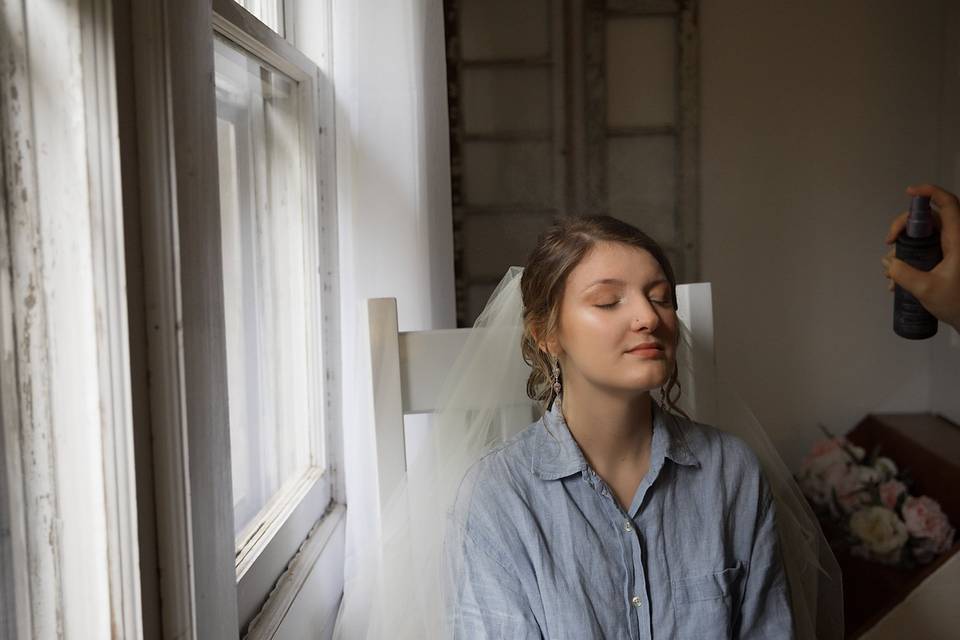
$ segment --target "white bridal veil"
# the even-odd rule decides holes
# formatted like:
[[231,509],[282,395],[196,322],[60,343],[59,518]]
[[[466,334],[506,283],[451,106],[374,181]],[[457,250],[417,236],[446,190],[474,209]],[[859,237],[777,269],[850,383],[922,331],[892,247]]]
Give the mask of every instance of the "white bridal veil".
[[[444,553],[444,544],[456,545],[459,528],[449,524],[459,486],[468,468],[492,447],[528,427],[535,403],[531,400],[517,407],[517,389],[524,389],[529,370],[521,359],[522,318],[521,267],[510,267],[479,316],[441,391],[429,435],[418,456],[409,462],[407,473],[384,507],[381,522],[348,545],[344,596],[333,637],[344,640],[379,639],[439,640],[453,637],[448,626],[446,596],[459,569]],[[689,329],[681,321],[681,338],[677,353],[683,395],[678,404],[695,420],[709,423],[744,439],[759,457],[777,503],[777,517],[798,636],[801,640],[843,638],[842,590],[839,568],[814,516],[788,470],[760,424],[734,391],[726,387],[718,374],[716,402],[699,412],[683,400],[695,396],[698,375],[716,373],[695,371]]]

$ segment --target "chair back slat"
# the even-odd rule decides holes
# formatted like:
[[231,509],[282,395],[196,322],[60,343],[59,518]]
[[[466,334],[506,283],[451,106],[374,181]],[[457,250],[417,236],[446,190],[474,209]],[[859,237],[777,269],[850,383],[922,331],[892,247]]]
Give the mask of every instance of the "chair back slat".
[[[404,414],[432,413],[437,405],[437,397],[452,366],[465,345],[471,329],[452,329],[401,332],[399,336],[400,364]],[[513,404],[522,405],[529,403],[524,388],[517,388]],[[521,360],[518,365],[530,370]]]
[[696,372],[696,385],[682,391],[689,396],[689,405],[694,408],[691,417],[702,423],[713,424],[716,413],[716,381],[715,336],[712,288],[710,283],[692,283],[677,286],[678,316],[689,329],[692,342],[693,368]]

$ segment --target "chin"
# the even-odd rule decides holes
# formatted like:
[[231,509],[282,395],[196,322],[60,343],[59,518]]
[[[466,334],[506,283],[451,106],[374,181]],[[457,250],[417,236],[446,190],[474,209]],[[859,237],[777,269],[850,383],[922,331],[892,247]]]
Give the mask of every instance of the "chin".
[[659,389],[666,384],[669,379],[669,375],[650,375],[648,376],[639,376],[632,379],[626,386],[634,390],[641,391],[651,391]]
[[632,377],[630,386],[639,390],[653,390],[658,389],[663,386],[668,382],[672,369],[667,369],[667,363],[663,362],[659,367],[649,367],[649,370]]

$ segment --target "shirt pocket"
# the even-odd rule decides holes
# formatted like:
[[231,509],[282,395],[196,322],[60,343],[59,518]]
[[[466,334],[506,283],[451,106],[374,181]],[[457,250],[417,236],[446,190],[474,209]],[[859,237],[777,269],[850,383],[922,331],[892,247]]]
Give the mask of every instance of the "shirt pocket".
[[742,563],[738,562],[736,566],[719,571],[695,576],[681,577],[671,581],[675,630],[673,637],[687,639],[704,640],[718,638],[730,638],[734,619],[737,588],[744,571]]

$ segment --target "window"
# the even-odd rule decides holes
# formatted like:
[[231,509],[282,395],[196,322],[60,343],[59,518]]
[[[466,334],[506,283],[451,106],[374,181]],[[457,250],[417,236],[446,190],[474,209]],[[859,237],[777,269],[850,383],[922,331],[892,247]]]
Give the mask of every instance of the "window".
[[447,0],[451,157],[458,326],[471,326],[508,265],[522,264],[541,231],[554,218],[572,213],[609,213],[643,228],[663,245],[681,282],[698,279],[698,190],[697,2],[693,0],[602,0],[578,4],[574,11],[566,3],[547,0]]
[[316,381],[307,355],[312,352],[308,330],[316,320],[308,303],[311,271],[306,259],[311,250],[309,233],[305,233],[305,218],[311,214],[301,198],[302,186],[300,128],[296,82],[218,36],[215,40],[218,151],[231,451],[235,532],[240,545],[264,517],[271,503],[286,492],[313,466],[323,467],[322,451],[311,451],[321,421],[310,401]]
[[[115,3],[121,33],[116,60],[126,63],[126,73],[118,73],[118,92],[127,126],[119,127],[127,172],[124,177],[124,224],[132,284],[131,326],[139,329],[142,339],[130,341],[136,379],[134,399],[137,456],[138,529],[143,535],[140,579],[145,621],[165,634],[183,638],[302,637],[294,628],[321,628],[334,619],[342,581],[344,507],[342,484],[336,479],[339,430],[339,303],[332,87],[318,65],[330,44],[330,0],[274,0],[253,5],[232,0],[128,2]],[[295,35],[309,45],[312,59],[293,45]]]
[[334,267],[332,211],[324,190],[332,188],[330,156],[321,151],[321,130],[330,130],[319,96],[319,69],[277,33],[279,22],[269,20],[283,13],[282,2],[242,2],[264,22],[262,26],[231,1],[214,2],[214,56],[222,270],[231,468],[240,626],[244,628],[260,609],[289,561],[329,504],[334,490],[325,444],[335,394],[329,383],[335,368],[327,357],[337,337],[327,319],[339,316],[333,285]]
[[235,0],[239,5],[244,7],[248,12],[255,16],[263,23],[278,34],[282,36],[286,35],[284,27],[284,4],[283,0]]

